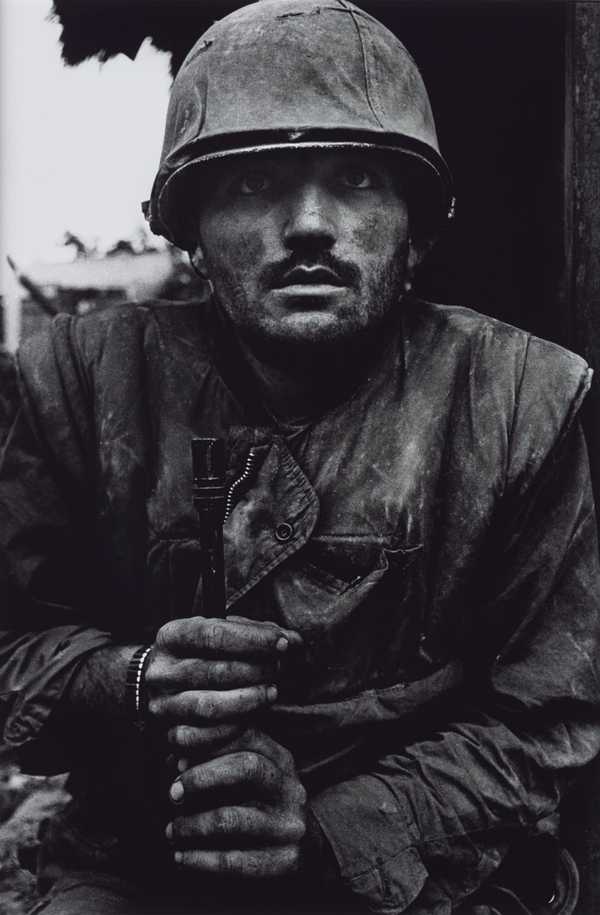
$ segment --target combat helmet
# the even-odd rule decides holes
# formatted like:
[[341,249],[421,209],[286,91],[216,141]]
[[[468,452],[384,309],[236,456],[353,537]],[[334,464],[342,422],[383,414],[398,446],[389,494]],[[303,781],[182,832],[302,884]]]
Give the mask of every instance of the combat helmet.
[[398,164],[429,232],[435,232],[452,208],[451,174],[440,152],[428,94],[416,64],[402,43],[376,19],[346,0],[259,0],[214,23],[199,39],[188,54],[173,83],[159,168],[145,210],[152,231],[185,249],[193,247],[189,217],[191,205],[197,211],[202,202],[197,177],[204,164],[224,157],[253,154],[267,150],[315,148],[377,148],[398,155]]

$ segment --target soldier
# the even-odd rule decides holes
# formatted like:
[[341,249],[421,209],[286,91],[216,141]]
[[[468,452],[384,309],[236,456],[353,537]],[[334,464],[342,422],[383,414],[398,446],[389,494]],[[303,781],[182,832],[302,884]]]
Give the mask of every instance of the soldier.
[[[345,0],[263,0],[217,22],[193,47],[174,82],[161,161],[148,211],[152,228],[185,249],[214,290],[209,304],[124,306],[81,318],[60,315],[47,335],[25,345],[19,360],[22,408],[5,455],[0,488],[4,553],[15,598],[2,604],[2,695],[6,739],[32,771],[69,771],[73,804],[44,828],[38,864],[46,915],[260,911],[362,911],[415,915],[572,910],[572,899],[560,898],[551,868],[520,884],[514,859],[532,868],[539,847],[551,848],[564,788],[600,748],[598,666],[600,576],[587,457],[577,415],[592,373],[576,355],[467,309],[426,303],[411,294],[412,277],[452,208],[451,178],[440,154],[426,90],[406,48],[376,20]],[[227,439],[228,511],[224,529],[228,615],[214,615],[198,591],[199,532],[191,501],[190,439],[201,433]]]

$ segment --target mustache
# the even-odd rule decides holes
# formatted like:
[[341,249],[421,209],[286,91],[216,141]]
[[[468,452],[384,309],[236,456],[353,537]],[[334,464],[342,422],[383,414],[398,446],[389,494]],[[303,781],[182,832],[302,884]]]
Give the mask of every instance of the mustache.
[[341,285],[348,286],[359,286],[361,276],[359,268],[353,263],[341,260],[326,250],[317,255],[309,256],[305,254],[297,253],[279,262],[268,265],[261,272],[259,276],[260,283],[269,288],[278,287],[284,285],[287,275],[297,268],[325,268],[335,274]]

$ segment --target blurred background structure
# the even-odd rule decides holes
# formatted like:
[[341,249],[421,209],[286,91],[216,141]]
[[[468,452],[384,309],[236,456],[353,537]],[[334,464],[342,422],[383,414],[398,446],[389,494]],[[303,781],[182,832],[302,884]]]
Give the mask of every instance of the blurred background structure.
[[161,298],[177,301],[203,298],[203,290],[186,257],[177,249],[171,246],[153,247],[143,236],[141,245],[128,240],[119,240],[107,251],[101,254],[89,249],[72,233],[65,233],[65,247],[74,246],[77,252],[73,260],[56,262],[40,260],[29,263],[26,268],[20,268],[8,254],[7,261],[19,286],[19,338],[23,339],[36,331],[57,313],[84,314],[92,310],[124,302],[139,302],[150,299]]
[[61,58],[61,32],[67,42],[76,42],[80,27],[82,39],[97,18],[114,30],[120,28],[115,13],[129,5],[79,2],[70,6],[80,15],[64,31],[50,0],[0,0],[0,197],[0,291],[4,306],[0,334],[9,350],[14,350],[22,336],[34,332],[56,309],[77,312],[119,301],[161,296],[180,298],[203,294],[182,255],[146,231],[140,203],[149,193],[159,155],[170,80],[170,55],[159,51],[143,36],[134,62],[121,54],[102,66],[97,58],[69,68]]
[[[415,55],[429,88],[442,148],[456,178],[457,214],[418,281],[420,293],[436,300],[466,304],[562,344],[584,355],[600,375],[600,4],[592,0],[358,0],[397,33]],[[9,0],[0,0],[0,113],[1,197],[0,280],[6,341],[10,349],[58,310],[81,312],[117,301],[155,296],[194,298],[203,295],[183,257],[143,230],[138,202],[148,196],[159,154],[169,82],[194,40],[213,21],[241,4],[240,0]],[[0,894],[0,911],[20,915],[32,885],[17,867],[16,851],[34,841],[36,821],[61,800],[60,783],[27,780],[8,759],[0,775],[0,872],[6,879]],[[600,768],[598,763],[565,807],[565,836],[581,865],[583,893],[577,915],[600,913]],[[587,403],[586,427],[597,499],[600,504],[600,384],[596,381]],[[0,421],[10,413],[11,367],[3,356],[0,362]]]

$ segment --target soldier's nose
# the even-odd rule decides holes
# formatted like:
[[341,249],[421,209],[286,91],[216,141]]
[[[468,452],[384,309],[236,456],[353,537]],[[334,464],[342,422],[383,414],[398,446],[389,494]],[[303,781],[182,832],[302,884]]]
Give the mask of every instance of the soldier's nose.
[[315,247],[326,248],[332,247],[336,239],[334,204],[325,190],[315,182],[305,182],[290,194],[287,202],[283,235],[286,246],[291,249],[308,244]]

